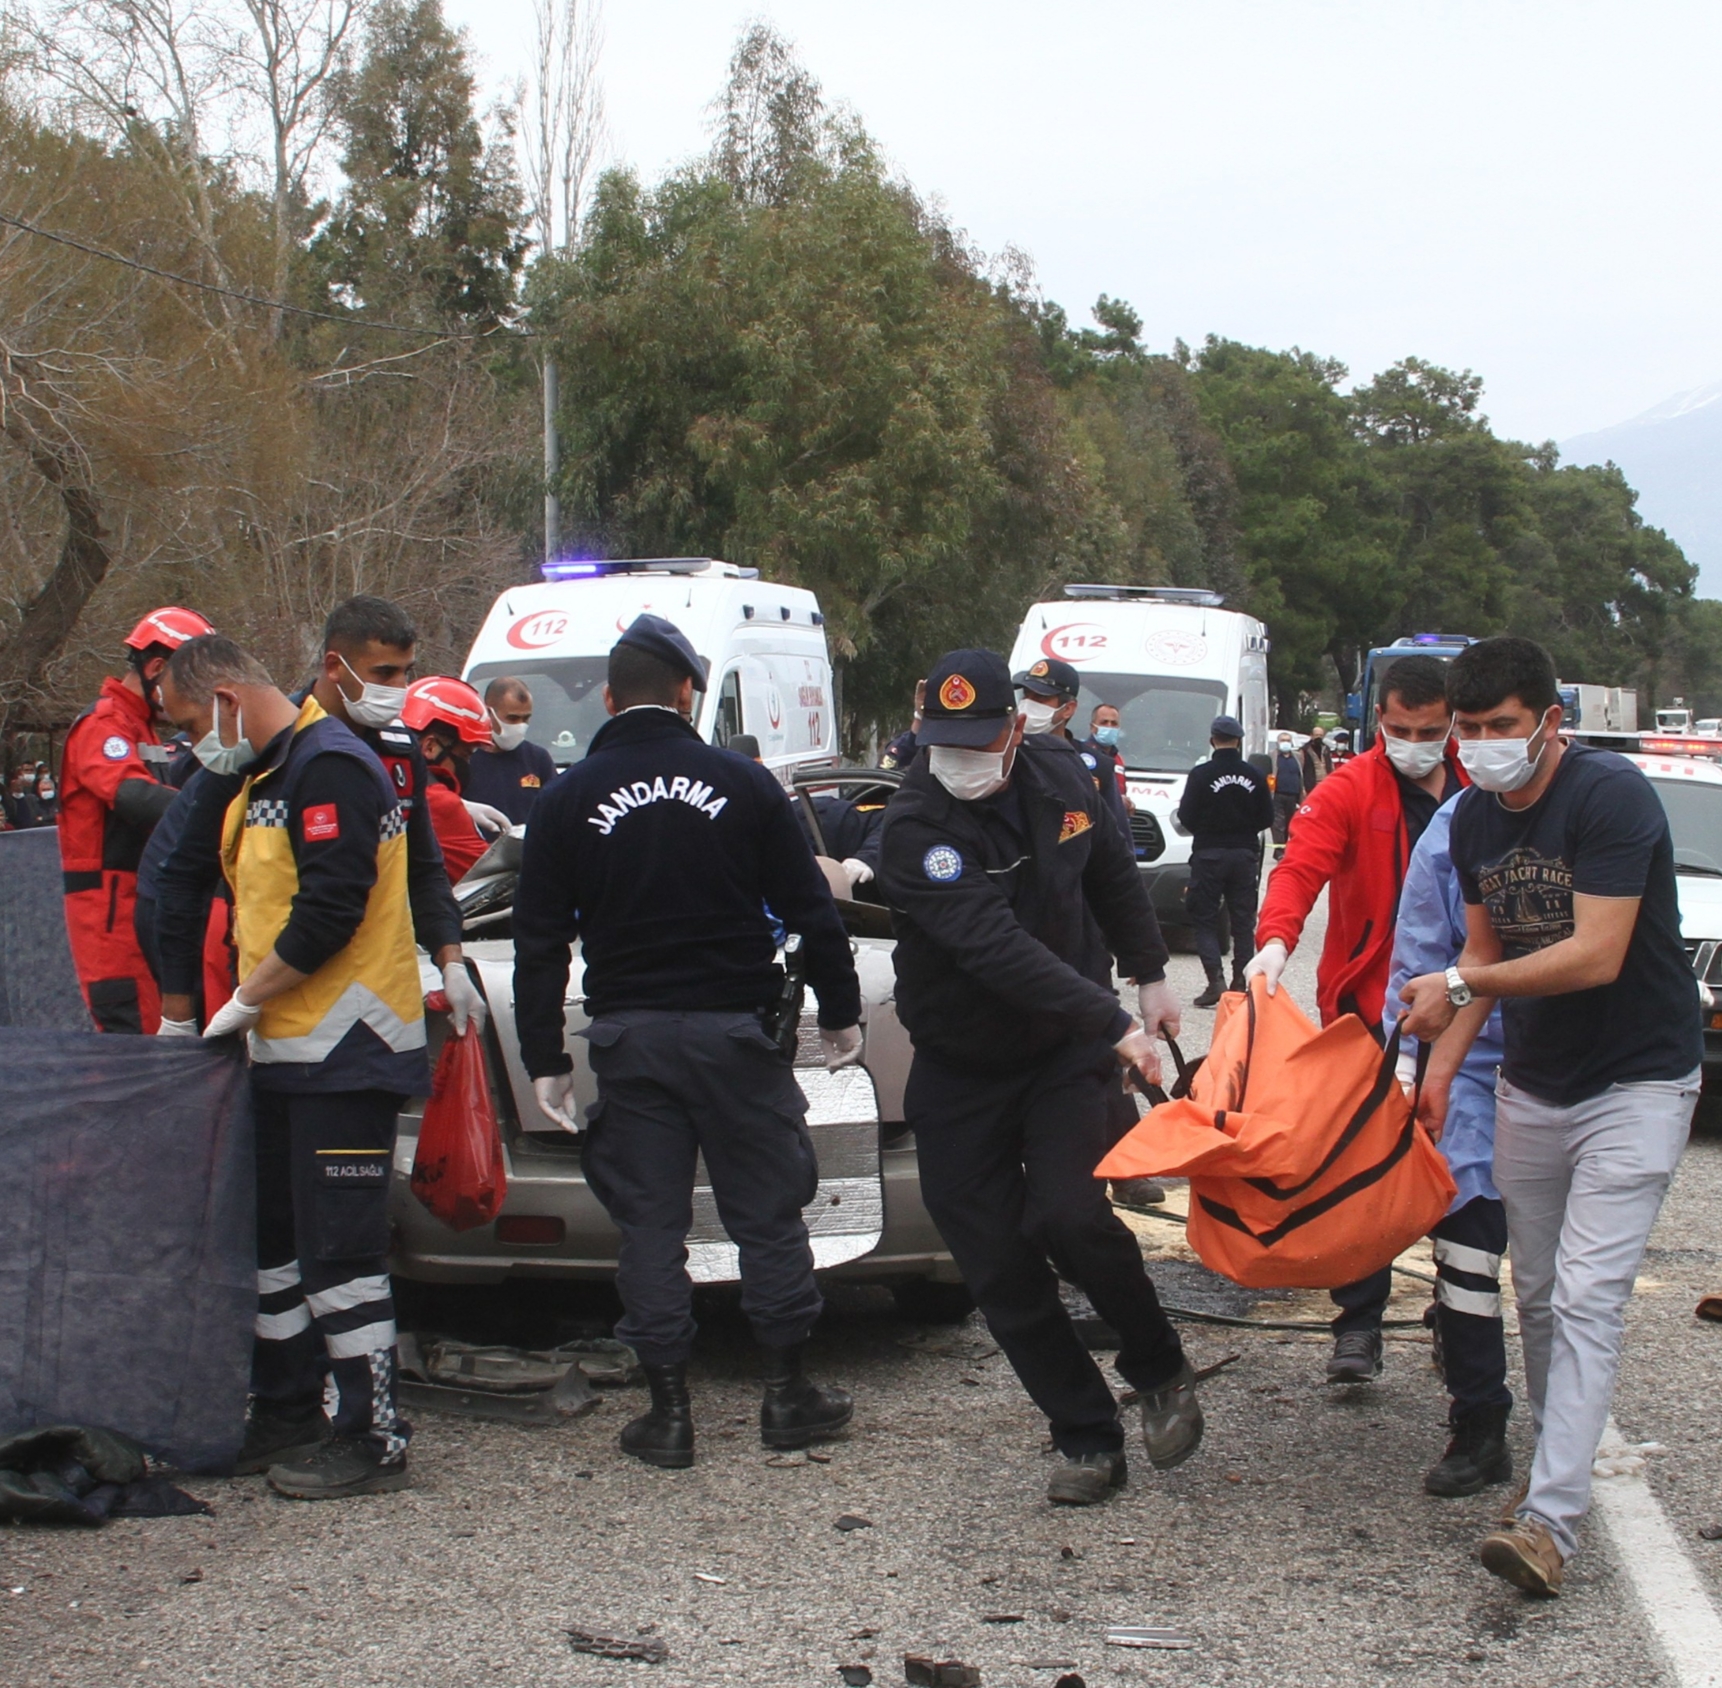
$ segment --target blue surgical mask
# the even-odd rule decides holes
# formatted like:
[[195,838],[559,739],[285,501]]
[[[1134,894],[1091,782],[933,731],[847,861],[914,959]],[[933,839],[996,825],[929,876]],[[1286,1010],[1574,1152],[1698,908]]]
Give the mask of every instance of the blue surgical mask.
[[220,735],[220,699],[215,697],[212,727],[193,747],[194,755],[205,768],[217,775],[232,775],[242,772],[257,760],[257,753],[244,735],[242,709],[236,712],[237,741],[232,747],[222,743]]
[[1121,726],[1102,726],[1094,728],[1094,740],[1104,747],[1115,748],[1121,739]]

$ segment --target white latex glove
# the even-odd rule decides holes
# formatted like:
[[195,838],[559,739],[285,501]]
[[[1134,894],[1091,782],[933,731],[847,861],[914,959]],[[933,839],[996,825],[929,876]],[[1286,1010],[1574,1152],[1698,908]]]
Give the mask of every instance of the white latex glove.
[[819,1035],[826,1070],[831,1071],[859,1063],[862,1050],[862,1036],[859,1025],[835,1030],[821,1029]]
[[1396,1062],[1396,1078],[1408,1098],[1413,1094],[1416,1083],[1416,1048],[1414,1043],[1408,1050],[1402,1040]]
[[1163,1026],[1165,1035],[1176,1039],[1181,1033],[1181,1006],[1166,980],[1138,984],[1140,1016],[1144,1027],[1154,1036],[1159,1037]]
[[581,1129],[575,1113],[573,1098],[574,1085],[571,1072],[533,1079],[534,1093],[540,1112],[561,1130],[578,1136]]
[[464,1036],[469,1021],[481,1034],[487,1021],[488,1007],[481,993],[474,984],[463,962],[453,961],[441,970],[449,1006],[450,1021],[456,1036]]
[[851,886],[869,883],[875,878],[874,870],[866,863],[858,858],[851,857],[843,859],[840,865],[848,878]]
[[1137,1069],[1146,1083],[1157,1086],[1161,1084],[1161,1066],[1154,1039],[1140,1024],[1133,1023],[1128,1032],[1113,1046],[1122,1065]]
[[1289,952],[1282,940],[1272,939],[1265,943],[1244,967],[1244,978],[1246,985],[1253,977],[1260,975],[1266,980],[1268,994],[1272,997],[1276,993],[1289,957]]
[[480,802],[462,799],[463,805],[481,833],[496,834],[506,832],[512,824],[506,814],[494,807]]
[[199,1035],[195,1020],[173,1020],[164,1017],[160,1022],[156,1036],[164,1038],[196,1037]]
[[210,1021],[202,1035],[206,1039],[249,1033],[261,1015],[261,1005],[254,1006],[244,1002],[237,990]]

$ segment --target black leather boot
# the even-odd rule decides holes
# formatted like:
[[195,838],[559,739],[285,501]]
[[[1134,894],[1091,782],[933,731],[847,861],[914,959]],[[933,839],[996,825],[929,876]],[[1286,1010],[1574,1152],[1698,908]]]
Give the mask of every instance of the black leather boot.
[[1424,1475],[1425,1492],[1442,1497],[1459,1497],[1474,1494],[1488,1486],[1510,1480],[1514,1466],[1506,1435],[1511,1407],[1499,1406],[1476,1409],[1451,1421],[1451,1439],[1443,1459]]
[[1192,1001],[1195,1008],[1207,1009],[1215,1007],[1226,989],[1225,976],[1222,968],[1216,964],[1206,966],[1207,984],[1206,989]]
[[630,1422],[619,1435],[622,1450],[647,1463],[661,1468],[682,1469],[694,1464],[694,1432],[685,1363],[666,1365],[643,1365],[652,1403],[648,1412]]
[[843,1388],[823,1388],[806,1379],[803,1370],[803,1343],[787,1347],[764,1347],[764,1395],[761,1413],[761,1437],[763,1445],[778,1449],[798,1449],[849,1424],[853,1414],[853,1398]]

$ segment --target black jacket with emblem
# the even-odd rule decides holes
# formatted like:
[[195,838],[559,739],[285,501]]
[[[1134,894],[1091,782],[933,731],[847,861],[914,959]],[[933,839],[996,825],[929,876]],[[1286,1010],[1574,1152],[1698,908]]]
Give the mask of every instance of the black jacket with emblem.
[[1129,845],[1115,824],[1088,768],[1068,742],[1039,735],[1021,742],[1006,793],[976,802],[956,801],[934,778],[924,757],[915,763],[886,810],[879,878],[896,926],[897,1010],[916,1048],[954,1065],[995,1070],[1027,1067],[1072,1039],[1119,1038],[1131,1022],[1113,987],[1112,956],[1126,975],[1147,983],[1164,977],[1167,950]]
[[1264,776],[1246,761],[1237,748],[1216,749],[1211,759],[1191,769],[1177,811],[1179,820],[1193,837],[1193,848],[1255,848],[1259,843],[1259,834],[1273,824],[1273,795]]
[[524,841],[514,913],[516,1015],[524,1066],[534,1078],[570,1070],[564,1046],[564,999],[574,938],[581,939],[588,1013],[593,1019],[623,1010],[757,1011],[774,1003],[781,979],[767,906],[788,931],[802,935],[808,982],[819,999],[819,1024],[832,1030],[857,1024],[861,998],[848,938],[824,876],[783,789],[766,769],[739,755],[708,745],[673,711],[644,707],[613,718],[595,735],[585,758],[560,774],[540,796]]

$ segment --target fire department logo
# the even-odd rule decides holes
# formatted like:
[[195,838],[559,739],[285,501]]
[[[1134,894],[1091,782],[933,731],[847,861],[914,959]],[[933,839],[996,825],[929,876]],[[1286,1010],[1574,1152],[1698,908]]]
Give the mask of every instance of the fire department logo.
[[923,860],[923,868],[926,878],[936,883],[949,883],[960,878],[962,871],[962,858],[956,849],[948,845],[936,845],[927,851]]
[[968,708],[976,699],[975,689],[965,677],[959,674],[951,674],[940,687],[939,699],[942,706],[947,710],[955,712]]
[[1068,841],[1091,829],[1093,823],[1090,816],[1084,811],[1066,811],[1063,816],[1059,837],[1060,844]]
[[1028,672],[1033,677],[1039,678],[1046,677],[1049,673],[1049,663],[1043,659],[1033,664]]
[[102,748],[104,758],[113,761],[124,761],[132,755],[132,744],[124,736],[114,735],[105,739]]

